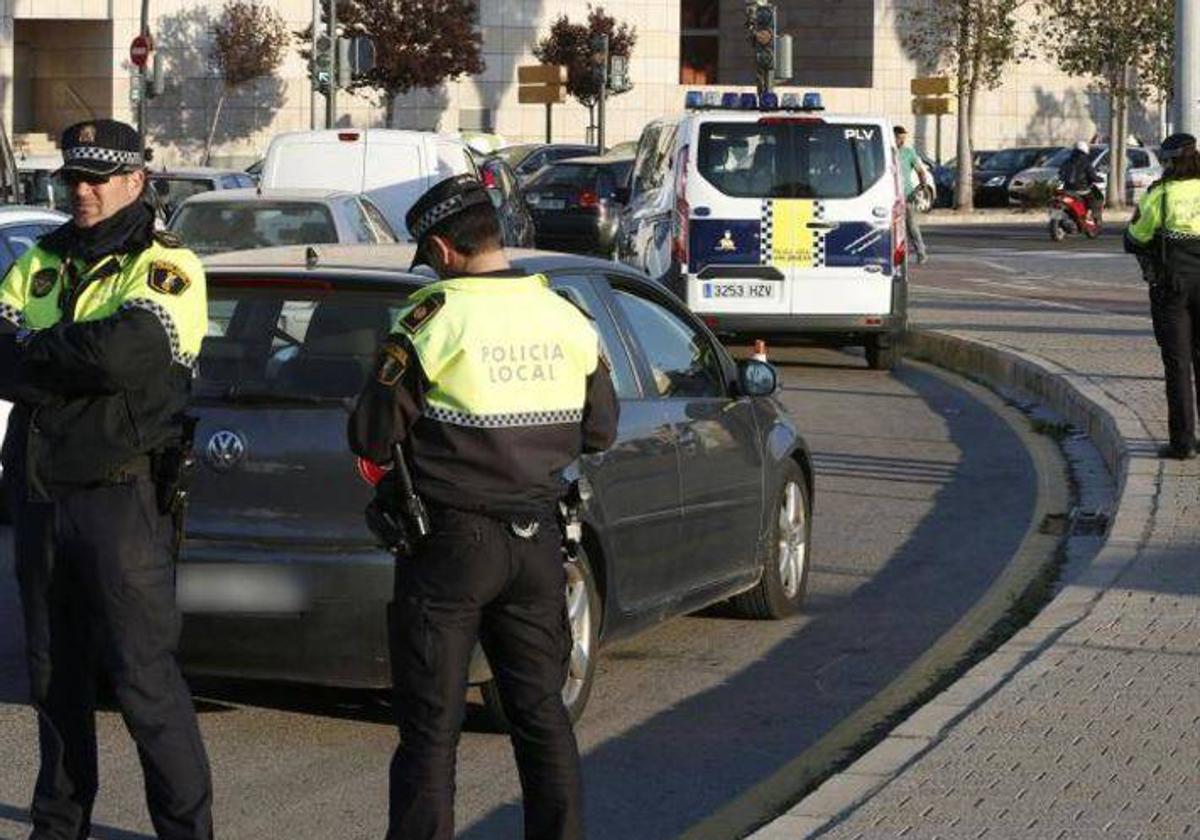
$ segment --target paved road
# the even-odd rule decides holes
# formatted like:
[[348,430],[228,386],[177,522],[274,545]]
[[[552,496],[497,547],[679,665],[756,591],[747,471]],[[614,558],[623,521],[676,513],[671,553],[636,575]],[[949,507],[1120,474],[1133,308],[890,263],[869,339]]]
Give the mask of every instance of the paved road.
[[1147,293],[1134,259],[1122,251],[1120,225],[1109,226],[1096,241],[1074,236],[1061,243],[1051,243],[1043,225],[983,225],[931,228],[924,234],[932,259],[913,273],[916,287],[952,288],[991,297],[1039,300],[1078,309],[1137,315],[1148,315]]
[[[600,840],[662,840],[675,836],[803,751],[904,668],[975,601],[1016,548],[1028,526],[1033,504],[1033,466],[1007,423],[958,388],[914,365],[893,376],[865,370],[860,358],[832,351],[804,350],[779,359],[785,372],[784,400],[796,414],[816,454],[818,479],[814,568],[805,614],[787,622],[745,622],[714,614],[678,619],[607,652],[589,710],[579,728],[588,788],[590,837]],[[383,836],[386,765],[394,739],[386,707],[362,695],[285,689],[249,692],[226,686],[201,700],[202,724],[213,759],[219,832],[224,840],[354,840]],[[0,756],[0,840],[19,840],[27,833],[24,811],[33,777],[34,718],[23,704],[18,624],[7,550],[0,557]],[[483,731],[472,717],[460,751],[458,816],[465,838],[519,837],[515,774],[506,739]],[[149,836],[134,752],[115,713],[101,714],[102,782],[95,838],[137,840]]]

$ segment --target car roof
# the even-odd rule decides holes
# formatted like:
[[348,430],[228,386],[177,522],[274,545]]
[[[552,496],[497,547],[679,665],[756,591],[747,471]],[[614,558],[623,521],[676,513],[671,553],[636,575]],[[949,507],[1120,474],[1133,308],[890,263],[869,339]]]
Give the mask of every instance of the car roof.
[[[392,244],[343,244],[291,245],[206,255],[203,259],[206,269],[225,274],[246,271],[281,273],[300,271],[326,272],[332,270],[349,270],[392,275],[402,274],[407,282],[418,280],[426,283],[432,279],[427,273],[410,273],[408,269],[416,249],[413,243]],[[575,269],[597,269],[632,277],[637,276],[624,266],[599,258],[526,249],[506,249],[506,254],[514,266],[531,273],[553,272]],[[308,269],[309,250],[318,254],[315,268]]]
[[44,207],[23,205],[2,205],[0,209],[0,224],[10,224],[24,222],[49,221],[63,222],[69,219],[68,215],[59,211]]
[[24,170],[52,169],[56,170],[62,167],[63,163],[61,154],[35,154],[23,155],[19,153],[15,157],[16,166],[19,171]]
[[284,189],[259,189],[251,187],[206,191],[189,197],[179,206],[206,203],[249,203],[279,201],[293,201],[322,203],[330,200],[357,196],[356,193],[341,190],[288,188]]

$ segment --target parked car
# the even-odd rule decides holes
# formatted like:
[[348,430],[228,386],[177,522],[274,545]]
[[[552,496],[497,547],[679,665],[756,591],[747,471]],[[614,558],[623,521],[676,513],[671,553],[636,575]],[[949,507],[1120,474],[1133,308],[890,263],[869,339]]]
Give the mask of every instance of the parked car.
[[632,170],[634,158],[584,157],[556,162],[544,168],[528,182],[525,188],[526,201],[531,209],[536,230],[537,246],[542,249],[615,257],[616,247],[615,239],[623,205],[622,198]]
[[[0,278],[4,277],[12,265],[22,254],[33,246],[38,238],[65,223],[70,217],[61,212],[41,207],[9,205],[0,207]],[[9,402],[0,399],[0,441],[4,439],[11,407]],[[6,496],[3,491],[3,468],[0,464],[0,517],[7,521]]]
[[1024,170],[1042,165],[1047,159],[1058,151],[1058,146],[1027,146],[1001,150],[989,155],[983,163],[975,167],[973,172],[974,200],[976,206],[1008,206],[1009,185],[1015,175]]
[[431,132],[387,129],[332,129],[278,134],[271,140],[260,175],[260,185],[265,189],[326,189],[366,195],[380,210],[396,234],[408,238],[404,215],[419,196],[441,180],[459,174],[478,174],[471,149],[460,139]]
[[[1047,184],[1057,181],[1059,168],[1066,162],[1072,151],[1072,147],[1061,147],[1052,155],[1044,160],[1041,165],[1021,171],[1012,178],[1009,188],[1009,204],[1024,204],[1028,202],[1035,184]],[[1156,155],[1149,148],[1131,147],[1126,150],[1126,171],[1125,200],[1130,203],[1137,201],[1144,193],[1147,187],[1162,175],[1162,167]],[[1105,145],[1092,145],[1089,154],[1090,159],[1102,181],[1100,188],[1105,191],[1109,166],[1109,147]]]
[[[393,558],[378,547],[364,524],[363,510],[371,496],[346,445],[347,409],[371,371],[378,341],[386,335],[410,292],[429,280],[425,275],[404,273],[414,247],[328,248],[313,268],[299,247],[207,258],[210,327],[199,357],[191,413],[198,418],[196,470],[178,576],[183,663],[187,672],[364,687],[389,685],[385,608],[392,594]],[[729,598],[742,615],[770,618],[789,614],[801,607],[807,583],[813,503],[813,469],[809,450],[791,418],[774,397],[774,369],[749,361],[737,364],[698,318],[658,285],[610,261],[513,250],[512,261],[521,271],[538,272],[593,317],[621,404],[618,440],[608,452],[583,456],[567,474],[585,476],[594,492],[584,507],[584,555],[567,573],[573,648],[564,696],[576,717],[587,699],[600,647],[671,618]],[[487,683],[486,660],[477,655],[469,681]],[[484,697],[493,705],[497,695],[485,685]]]
[[[943,207],[954,207],[957,193],[957,158],[952,158],[942,164],[935,165],[933,170],[938,192],[937,200],[934,206]],[[972,150],[972,171],[978,170],[994,151],[990,150]]]
[[187,169],[151,171],[149,175],[150,186],[154,189],[164,221],[169,220],[184,200],[194,195],[208,191],[247,188],[255,186],[255,180],[244,171],[202,167]]
[[513,170],[502,158],[492,155],[477,159],[481,179],[496,209],[501,224],[505,246],[512,247],[533,248],[535,243],[535,227],[533,217],[525,201],[523,191]]
[[201,255],[227,251],[261,248],[291,244],[369,243],[395,243],[396,234],[377,206],[366,196],[331,190],[272,190],[236,189],[201,193],[186,199],[169,222],[167,229],[181,236],[186,246]]
[[534,144],[511,145],[495,152],[510,165],[523,185],[545,166],[555,161],[594,154],[596,150],[595,146],[579,144]]

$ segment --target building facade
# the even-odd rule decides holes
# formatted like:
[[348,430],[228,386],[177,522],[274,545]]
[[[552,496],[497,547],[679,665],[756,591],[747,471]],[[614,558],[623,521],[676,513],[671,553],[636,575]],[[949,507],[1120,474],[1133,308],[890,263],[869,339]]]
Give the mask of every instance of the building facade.
[[[20,151],[50,150],[61,127],[88,117],[134,118],[129,44],[139,29],[141,0],[0,0],[0,104],[4,120]],[[919,146],[932,156],[937,148],[937,118],[912,116],[909,80],[930,73],[904,52],[897,11],[912,0],[777,0],[780,31],[794,35],[794,80],[782,89],[820,90],[830,111],[881,113],[911,128]],[[745,33],[743,0],[608,0],[604,11],[636,28],[638,39],[629,68],[634,89],[609,101],[606,132],[609,144],[636,138],[647,121],[680,110],[687,89],[737,89],[752,84],[752,53]],[[517,103],[517,66],[534,63],[533,47],[559,13],[583,21],[588,11],[587,0],[481,0],[479,14],[486,66],[483,74],[399,98],[394,109],[393,127],[495,132],[511,142],[544,138],[545,108]],[[147,130],[159,164],[199,164],[221,91],[207,64],[210,27],[224,4],[218,0],[149,0],[151,31],[168,78],[167,91],[147,104]],[[1021,143],[1061,143],[1107,133],[1107,103],[1082,79],[1067,77],[1046,61],[1034,60],[1012,66],[999,89],[982,94],[976,112],[976,147],[992,148]],[[212,163],[225,165],[248,164],[262,155],[273,133],[309,128],[314,118],[310,84],[298,41],[274,77],[251,83],[227,97],[214,138]],[[338,126],[383,126],[386,112],[377,94],[339,94]],[[587,109],[570,100],[554,109],[554,139],[584,141],[589,121]],[[293,32],[306,28],[312,19],[312,0],[262,0],[279,12]],[[1132,110],[1132,133],[1151,141],[1159,131],[1159,105],[1139,102]],[[955,118],[943,118],[941,145],[943,159],[954,155]],[[324,99],[320,99],[316,124],[324,125]]]

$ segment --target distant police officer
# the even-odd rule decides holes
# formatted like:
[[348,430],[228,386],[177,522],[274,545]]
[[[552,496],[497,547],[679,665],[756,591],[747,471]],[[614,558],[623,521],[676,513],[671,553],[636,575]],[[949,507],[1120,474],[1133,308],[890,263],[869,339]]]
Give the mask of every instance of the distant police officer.
[[0,395],[15,402],[2,455],[15,526],[16,567],[23,609],[32,700],[38,714],[41,763],[32,804],[33,840],[76,840],[88,837],[97,783],[97,750],[94,717],[98,671],[108,680],[141,759],[150,814],[159,839],[206,840],[212,837],[210,772],[191,699],[174,658],[180,626],[174,596],[172,511],[183,444],[182,418],[195,359],[207,322],[204,274],[195,255],[154,232],[138,133],[126,124],[97,119],[67,128],[62,137],[63,175],[71,191],[73,219],[44,237],[15,263],[0,286]]
[[415,543],[413,556],[399,558],[390,621],[391,654],[401,741],[391,765],[389,840],[449,840],[453,834],[455,754],[464,712],[469,658],[478,638],[486,652],[508,716],[525,799],[525,836],[531,840],[583,837],[582,791],[576,742],[561,698],[572,641],[566,619],[565,578],[555,507],[564,490],[560,472],[582,452],[606,449],[614,441],[618,408],[607,366],[600,357],[597,332],[581,312],[549,288],[546,278],[512,270],[501,248],[501,231],[484,187],[469,175],[440,182],[417,201],[405,219],[419,246],[417,261],[427,262],[444,279],[417,291],[379,354],[377,366],[348,424],[353,451],[382,465],[392,460],[393,443],[404,441],[416,488],[430,508],[432,535]]
[[1177,133],[1164,140],[1161,154],[1164,164],[1163,178],[1149,189],[1140,202],[1134,219],[1126,232],[1126,249],[1138,255],[1148,282],[1155,337],[1160,346],[1164,366],[1168,411],[1169,442],[1158,451],[1161,457],[1188,459],[1196,456],[1195,404],[1200,404],[1200,163],[1195,136]]

